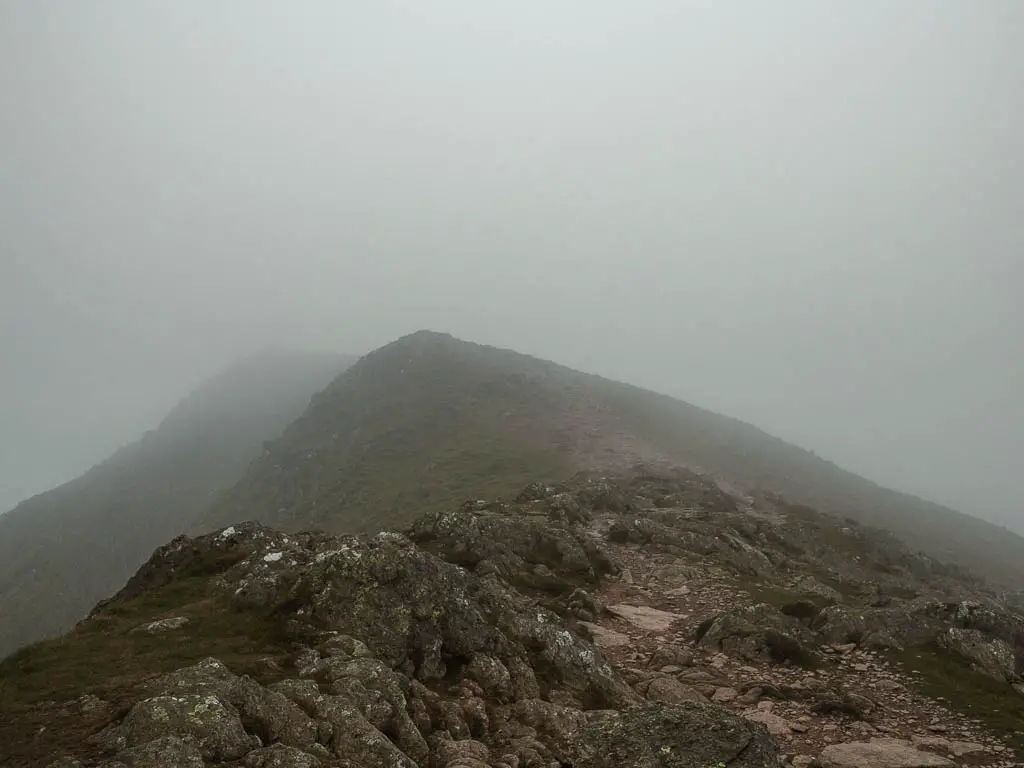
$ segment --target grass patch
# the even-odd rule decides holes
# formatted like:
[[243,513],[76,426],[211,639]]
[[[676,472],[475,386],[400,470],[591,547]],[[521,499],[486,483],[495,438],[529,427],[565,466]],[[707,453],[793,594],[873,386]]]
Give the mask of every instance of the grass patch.
[[913,676],[922,692],[930,697],[942,697],[948,701],[951,707],[968,717],[981,720],[989,728],[1006,738],[1016,751],[1019,758],[1024,756],[1024,698],[1008,685],[973,670],[957,658],[931,645],[888,654],[890,660],[907,672],[915,671],[921,674]]
[[768,604],[780,609],[786,606],[799,602],[810,602],[820,609],[835,604],[830,600],[818,595],[809,594],[798,592],[774,585],[748,581],[744,581],[736,584],[736,588],[745,591],[756,601]]
[[[88,618],[63,637],[33,644],[0,661],[0,764],[7,768],[26,768],[47,764],[58,754],[76,754],[86,760],[103,759],[102,749],[89,743],[88,737],[127,712],[131,702],[138,698],[138,683],[189,665],[213,655],[237,674],[248,674],[265,685],[282,677],[278,669],[291,649],[280,622],[268,611],[240,611],[209,591],[211,576],[232,566],[247,552],[196,551],[182,554],[174,569],[143,569],[116,598],[98,606]],[[143,624],[176,615],[190,619],[184,627],[157,635],[133,631]],[[80,712],[76,707],[52,706],[42,702],[69,702],[87,693],[97,695],[111,705],[93,712]]]
[[[0,662],[0,707],[11,707],[46,700],[70,700],[88,691],[104,697],[126,689],[144,679],[174,670],[213,655],[237,673],[249,673],[260,678],[261,659],[283,655],[287,649],[279,624],[267,613],[234,610],[222,600],[208,595],[209,576],[201,565],[192,573],[123,601],[111,603],[63,637],[32,644]],[[156,635],[132,631],[142,624],[172,616],[186,616],[190,622],[180,629]]]
[[865,528],[847,525],[839,519],[822,513],[806,505],[790,504],[781,506],[780,509],[790,520],[810,527],[813,532],[813,539],[818,544],[845,555],[866,557],[872,555],[872,544],[865,537]]
[[258,519],[285,530],[320,528],[333,533],[357,533],[389,528],[403,528],[425,513],[455,509],[469,499],[512,498],[528,485],[538,480],[556,481],[573,474],[579,469],[564,449],[555,443],[520,434],[507,424],[492,424],[481,416],[481,423],[446,423],[439,416],[436,423],[399,426],[362,447],[345,445],[332,453],[316,457],[295,470],[298,479],[289,484],[267,481],[275,475],[269,470],[246,481],[208,511],[203,529],[212,529],[242,519]]

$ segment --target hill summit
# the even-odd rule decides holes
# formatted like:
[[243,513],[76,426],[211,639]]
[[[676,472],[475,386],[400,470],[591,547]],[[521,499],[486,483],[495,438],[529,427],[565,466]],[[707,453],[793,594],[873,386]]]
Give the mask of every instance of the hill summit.
[[200,517],[196,528],[207,530],[250,518],[291,531],[314,527],[334,532],[355,532],[406,524],[423,512],[453,507],[467,498],[505,496],[539,477],[554,481],[581,470],[619,470],[639,460],[659,466],[687,466],[736,487],[774,493],[834,515],[890,530],[911,546],[938,559],[970,568],[997,582],[1013,586],[1024,583],[1024,539],[1004,529],[909,495],[890,491],[747,424],[659,394],[507,350],[465,342],[445,334],[421,330],[366,355],[315,397],[303,414],[250,465],[244,476]]

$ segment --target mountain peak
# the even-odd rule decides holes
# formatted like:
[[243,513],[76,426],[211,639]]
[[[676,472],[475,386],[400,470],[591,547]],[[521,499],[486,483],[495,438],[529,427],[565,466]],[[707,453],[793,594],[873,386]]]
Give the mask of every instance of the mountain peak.
[[449,333],[436,331],[428,329],[420,329],[397,339],[393,344],[412,343],[445,343],[453,341],[461,341]]
[[892,492],[744,423],[659,394],[584,373],[513,351],[464,341],[446,333],[420,329],[370,353],[333,381],[247,471],[241,480],[203,515],[200,525],[208,529],[251,518],[289,530],[314,527],[336,532],[357,532],[406,523],[423,512],[453,507],[467,498],[507,495],[534,479],[558,480],[580,470],[620,470],[637,462],[693,468],[745,489],[772,490],[835,515],[885,527],[932,556],[969,567],[1002,583],[1015,584],[1024,578],[1024,540],[999,528],[910,496]]

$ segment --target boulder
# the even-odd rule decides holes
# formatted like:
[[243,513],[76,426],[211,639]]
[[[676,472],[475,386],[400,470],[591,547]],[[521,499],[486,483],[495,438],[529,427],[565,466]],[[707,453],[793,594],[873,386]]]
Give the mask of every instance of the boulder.
[[418,519],[410,531],[410,538],[420,546],[449,562],[470,568],[481,575],[492,573],[513,586],[567,594],[582,583],[596,584],[601,576],[612,571],[610,561],[591,539],[568,524],[511,512],[503,513],[479,512],[464,509],[459,511],[430,513]]
[[142,632],[148,634],[160,634],[182,628],[189,623],[190,619],[187,617],[172,617],[147,623],[135,628],[132,632]]
[[226,761],[239,759],[260,744],[258,740],[246,733],[238,714],[231,706],[214,695],[183,694],[159,696],[142,700],[133,706],[123,721],[110,727],[97,736],[99,743],[110,750],[120,752],[142,746],[159,739],[173,737],[193,743],[205,760]]
[[581,588],[577,588],[566,598],[562,612],[584,621],[593,622],[604,613],[605,608],[600,600]]
[[682,668],[693,666],[694,660],[692,651],[672,645],[662,645],[653,653],[647,665],[651,669],[660,669],[667,666],[673,666]]
[[541,754],[549,754],[551,758],[562,763],[571,763],[575,739],[586,727],[588,723],[587,715],[579,709],[537,699],[519,702],[515,705],[514,714],[516,722],[531,729],[536,735],[538,743],[535,747]]
[[764,603],[739,608],[706,621],[699,629],[697,641],[700,646],[712,652],[721,652],[731,656],[750,661],[770,663],[790,663],[802,666],[815,666],[819,660],[817,654],[810,649],[813,639],[809,631],[797,620]]
[[713,705],[687,702],[680,704],[650,704],[621,712],[581,730],[575,740],[571,764],[576,768],[685,768],[726,764],[733,768],[781,768],[782,764],[775,744],[765,729]]
[[269,690],[248,677],[241,677],[234,681],[227,695],[227,699],[238,712],[244,725],[266,744],[278,742],[297,748],[306,748],[317,742],[318,730],[314,721],[296,704],[280,693]]
[[1001,682],[1008,682],[1014,679],[1016,671],[1016,661],[1013,647],[999,638],[989,636],[978,630],[950,627],[938,635],[936,642],[939,647],[967,662],[975,670]]
[[839,603],[843,601],[843,595],[835,589],[823,583],[814,576],[809,574],[797,580],[793,585],[793,590],[804,594],[819,597],[834,603]]
[[792,726],[786,719],[767,710],[759,709],[747,711],[741,715],[748,721],[764,725],[772,736],[778,738],[788,736],[792,734]]
[[313,755],[293,747],[280,744],[275,744],[269,747],[263,748],[250,752],[243,761],[244,768],[319,768],[322,764],[320,759]]

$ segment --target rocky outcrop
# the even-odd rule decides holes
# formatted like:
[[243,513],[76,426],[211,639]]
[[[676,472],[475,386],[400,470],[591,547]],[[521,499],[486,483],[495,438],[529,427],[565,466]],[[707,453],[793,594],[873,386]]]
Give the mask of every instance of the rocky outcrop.
[[[344,654],[324,657],[308,652],[298,678],[285,679],[267,688],[234,673],[214,658],[166,675],[146,686],[158,694],[138,701],[124,718],[93,739],[113,754],[104,768],[145,768],[176,765],[198,768],[205,764],[236,760],[253,768],[314,768],[325,765],[352,765],[364,768],[412,768],[434,764],[446,768],[564,764],[587,766],[635,765],[684,766],[697,755],[708,764],[751,766],[780,765],[776,748],[767,732],[710,703],[669,677],[656,677],[645,688],[652,703],[615,710],[571,707],[526,695],[518,697],[503,675],[477,671],[476,675],[489,681],[488,690],[470,676],[453,690],[447,685],[437,692],[372,658],[346,658]],[[483,700],[503,692],[506,705]]]
[[989,636],[978,630],[949,627],[937,635],[936,642],[938,647],[968,662],[973,669],[997,680],[1013,683],[1021,679],[1017,670],[1014,649],[1003,640]]
[[523,514],[493,514],[490,507],[467,505],[460,511],[425,515],[415,523],[410,532],[410,538],[423,548],[437,554],[448,562],[465,566],[481,577],[492,574],[515,587],[560,593],[578,586],[597,584],[600,577],[613,571],[613,565],[595,543],[569,526],[568,520],[576,520],[580,506],[572,495],[564,493],[554,495],[551,501],[561,513],[567,508],[575,511],[551,519],[547,516],[534,516]]
[[259,739],[245,731],[238,712],[215,694],[209,692],[201,694],[165,695],[148,698],[136,703],[121,722],[100,734],[97,741],[109,750],[134,756],[153,750],[152,743],[160,739],[175,738],[194,746],[203,759],[210,761],[226,761],[238,759],[260,745]]
[[[900,718],[920,714],[920,704],[878,651],[924,643],[993,677],[1017,685],[1020,659],[1013,646],[1018,616],[983,601],[898,600],[878,606],[846,589],[857,577],[812,576],[794,564],[822,548],[810,541],[784,545],[787,520],[749,514],[717,498],[703,479],[641,476],[615,483],[587,476],[557,487],[536,483],[512,502],[471,502],[448,514],[427,514],[407,531],[343,537],[317,532],[287,534],[250,522],[197,538],[180,537],[160,549],[115,598],[97,607],[91,621],[102,622],[150,594],[186,581],[193,599],[271,628],[278,653],[271,659],[208,658],[138,682],[125,706],[79,700],[64,709],[109,708],[113,721],[94,734],[81,768],[226,764],[260,768],[513,768],[654,766],[782,766],[776,742],[785,745],[795,767],[815,757],[825,766],[887,765],[930,768],[981,739],[978,730],[951,732],[947,747],[938,743],[951,721],[935,706],[915,729],[900,730]],[[203,616],[190,607],[131,618],[124,635],[140,643],[180,642],[203,633]],[[753,591],[774,602],[756,602],[746,592],[755,574],[766,574]],[[999,743],[988,739],[982,748],[994,756]],[[857,530],[855,540],[867,546],[870,534]],[[906,737],[898,742],[877,737],[894,732]],[[707,497],[710,507],[683,506]]]
[[726,765],[736,768],[770,768],[782,766],[776,747],[766,730],[743,719],[707,704],[689,702],[675,705],[657,704],[618,713],[592,724],[577,735],[572,768],[621,768],[626,765],[641,768],[683,768]]
[[[182,538],[159,550],[121,595],[130,596],[207,562],[228,566],[211,579],[211,594],[239,611],[274,613],[301,650],[294,658],[295,676],[268,688],[211,658],[145,684],[145,694],[123,718],[94,739],[121,763],[150,759],[144,755],[180,751],[179,762],[244,760],[246,765],[311,764],[330,758],[368,767],[427,765],[433,754],[449,754],[449,740],[485,739],[521,754],[548,756],[567,749],[569,730],[585,726],[584,710],[625,709],[642,701],[586,639],[568,629],[561,618],[508,589],[504,578],[515,582],[514,571],[477,575],[421,549],[403,535],[391,533],[359,537],[333,537],[322,534],[286,535],[249,523],[194,540]],[[595,546],[563,533],[548,534],[525,521],[517,528],[506,522],[505,530],[521,532],[494,550],[506,564],[518,545],[527,559],[535,551],[524,543],[529,535],[540,550],[561,559],[563,569],[596,580],[592,562],[601,562]],[[524,748],[521,738],[504,735],[524,727],[535,730],[534,745]],[[454,764],[470,764],[479,757],[462,755]]]
[[781,664],[787,663],[811,667],[819,662],[818,654],[812,648],[813,636],[800,622],[769,605],[763,603],[744,607],[729,613],[712,618],[699,631],[698,644],[703,647],[752,661],[768,661]]
[[831,606],[817,612],[810,625],[823,643],[854,642],[861,646],[885,649],[901,649],[926,645],[938,648],[979,672],[1000,681],[1016,684],[1024,681],[1024,619],[1004,609],[974,601],[951,603],[928,600],[916,600],[882,608]]

